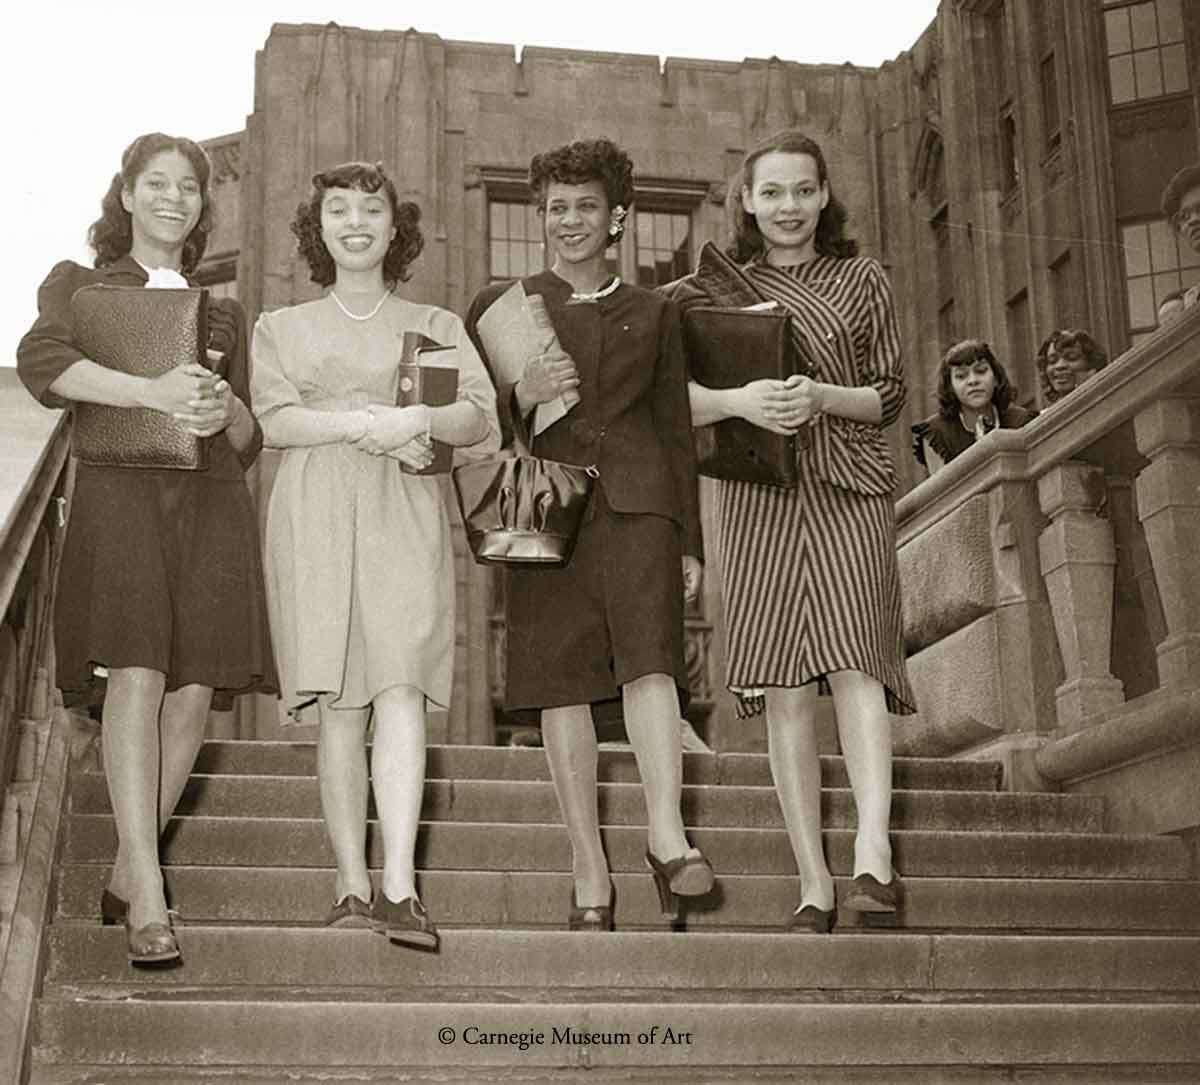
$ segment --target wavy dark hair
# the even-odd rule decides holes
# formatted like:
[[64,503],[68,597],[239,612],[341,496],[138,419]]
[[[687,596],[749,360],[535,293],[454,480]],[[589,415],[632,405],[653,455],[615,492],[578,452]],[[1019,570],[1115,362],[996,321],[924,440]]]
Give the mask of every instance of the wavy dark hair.
[[1017,397],[1017,389],[1011,382],[1005,368],[996,358],[989,344],[981,339],[968,339],[956,343],[948,349],[939,366],[937,392],[939,410],[942,417],[949,420],[957,419],[962,405],[954,392],[951,381],[951,370],[956,366],[969,365],[978,360],[987,360],[995,378],[995,386],[992,399],[998,414],[1002,415]]
[[188,159],[194,170],[201,189],[202,208],[199,220],[184,242],[182,257],[182,271],[187,274],[195,270],[203,256],[213,224],[211,205],[211,163],[204,149],[190,139],[154,132],[140,135],[122,153],[120,171],[114,175],[101,203],[101,216],[88,229],[88,244],[95,253],[94,267],[104,267],[129,254],[133,245],[132,216],[122,204],[122,193],[133,188],[153,157],[164,151],[177,151]]
[[384,192],[391,208],[395,233],[388,247],[383,264],[383,279],[390,290],[410,278],[409,268],[423,249],[424,241],[419,225],[421,214],[419,207],[411,201],[400,201],[394,184],[380,163],[356,162],[343,163],[313,175],[308,199],[298,205],[290,227],[298,242],[298,250],[309,266],[311,280],[322,286],[329,286],[336,281],[336,265],[321,235],[321,210],[325,194],[332,189],[354,189],[368,193]]
[[820,144],[798,130],[790,129],[775,134],[762,141],[747,153],[734,177],[730,180],[726,197],[726,215],[731,240],[726,251],[733,260],[744,263],[763,254],[766,246],[754,216],[746,211],[742,202],[742,192],[753,187],[755,165],[761,157],[773,152],[810,155],[816,162],[819,182],[828,186],[829,197],[826,206],[820,213],[815,236],[815,250],[820,255],[844,258],[857,256],[858,242],[844,235],[849,212],[835,194],[829,181],[827,165]]
[[[574,141],[534,156],[529,166],[529,185],[533,199],[541,213],[545,211],[548,188],[551,183],[578,185],[591,181],[600,181],[604,189],[610,210],[620,206],[628,213],[634,199],[633,166],[630,156],[607,138]],[[617,224],[617,232],[609,234],[609,246],[621,240],[625,228],[623,222]]]
[[1108,357],[1105,351],[1089,333],[1080,329],[1061,328],[1054,331],[1043,341],[1036,355],[1036,364],[1043,396],[1047,402],[1054,402],[1069,393],[1059,393],[1051,385],[1046,372],[1051,350],[1059,351],[1063,348],[1078,345],[1082,350],[1089,369],[1096,370],[1104,368],[1108,362]]

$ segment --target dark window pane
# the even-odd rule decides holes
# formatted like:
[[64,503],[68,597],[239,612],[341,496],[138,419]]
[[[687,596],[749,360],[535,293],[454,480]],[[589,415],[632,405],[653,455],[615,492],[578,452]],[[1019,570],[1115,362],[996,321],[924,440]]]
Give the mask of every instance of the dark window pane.
[[1111,98],[1114,103],[1121,103],[1134,100],[1136,96],[1134,85],[1133,66],[1132,56],[1126,55],[1110,59],[1109,66],[1111,90]]
[[1146,277],[1129,280],[1128,289],[1131,328],[1155,327],[1157,320],[1157,315],[1150,278]]
[[1140,224],[1122,226],[1122,243],[1127,278],[1148,274],[1151,270],[1149,256],[1149,244],[1146,225]]
[[1149,48],[1158,44],[1157,20],[1154,2],[1149,2],[1134,4],[1129,10],[1131,29],[1131,45],[1134,50]]
[[1129,52],[1132,47],[1128,11],[1125,7],[1105,12],[1105,24],[1108,54],[1111,56]]
[[1156,48],[1133,54],[1134,58],[1136,83],[1136,93],[1138,98],[1145,98],[1159,96],[1163,93],[1163,83],[1160,53]]
[[1168,94],[1184,91],[1189,88],[1189,78],[1185,48],[1183,44],[1166,46],[1162,51],[1163,79],[1163,92]]
[[1152,270],[1156,272],[1173,269],[1178,266],[1178,247],[1175,236],[1165,219],[1148,224],[1148,234],[1151,264]]
[[1184,32],[1182,14],[1182,6],[1180,0],[1158,0],[1158,25],[1159,39],[1161,43],[1180,42],[1184,41]]

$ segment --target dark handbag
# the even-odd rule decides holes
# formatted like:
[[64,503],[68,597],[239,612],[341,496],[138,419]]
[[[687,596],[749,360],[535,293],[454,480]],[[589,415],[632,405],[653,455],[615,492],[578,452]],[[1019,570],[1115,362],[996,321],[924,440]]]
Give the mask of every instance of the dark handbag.
[[581,466],[537,458],[531,454],[523,417],[513,411],[514,455],[494,458],[453,468],[452,477],[471,552],[479,564],[549,567],[564,567],[571,558],[598,473],[594,466]]
[[[207,366],[207,289],[152,289],[95,284],[79,288],[71,298],[75,344],[84,356],[98,364],[134,376],[153,378],[192,361]],[[191,434],[184,425],[167,414],[147,408],[126,408],[79,402],[73,405],[72,448],[80,462],[104,466],[205,470],[208,465],[208,440]]]
[[[696,305],[686,310],[683,320],[683,338],[692,377],[704,387],[719,389],[739,387],[751,381],[764,378],[784,380],[799,371],[789,315],[783,310],[752,310]],[[711,477],[793,488],[797,485],[796,437],[777,434],[739,418],[731,418],[694,430],[698,473]]]

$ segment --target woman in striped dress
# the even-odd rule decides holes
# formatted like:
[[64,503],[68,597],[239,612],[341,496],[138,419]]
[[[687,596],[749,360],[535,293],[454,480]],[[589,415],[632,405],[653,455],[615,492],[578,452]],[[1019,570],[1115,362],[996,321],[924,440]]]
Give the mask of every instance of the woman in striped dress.
[[690,383],[693,422],[698,426],[737,416],[782,435],[808,431],[799,445],[797,489],[730,481],[718,482],[719,543],[728,641],[728,683],[749,713],[765,708],[772,770],[801,879],[801,896],[786,928],[827,933],[836,921],[835,887],[823,853],[820,816],[820,769],[815,730],[817,689],[828,686],[834,698],[839,734],[858,813],[853,882],[842,907],[861,911],[895,912],[900,898],[888,834],[891,798],[891,737],[889,713],[912,713],[914,700],[906,675],[893,509],[894,467],[882,430],[898,416],[905,398],[899,337],[888,283],[877,261],[857,255],[857,244],[843,236],[846,212],[831,192],[821,147],[798,132],[783,132],[749,153],[729,194],[733,257],[759,292],[790,312],[798,349],[816,368],[813,376],[754,381],[738,389],[717,390]]

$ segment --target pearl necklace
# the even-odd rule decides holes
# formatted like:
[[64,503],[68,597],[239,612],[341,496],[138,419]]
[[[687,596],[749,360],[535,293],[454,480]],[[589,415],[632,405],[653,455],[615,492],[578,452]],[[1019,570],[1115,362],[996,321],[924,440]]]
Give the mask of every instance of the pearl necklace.
[[385,292],[371,311],[365,315],[358,315],[349,310],[336,293],[336,290],[331,289],[330,294],[338,307],[345,316],[354,321],[359,322],[369,321],[378,313],[387,299],[390,295],[390,290]]
[[572,292],[570,299],[573,302],[587,302],[599,300],[612,294],[621,284],[621,280],[619,276],[614,276],[610,283],[603,287],[595,291],[589,292]]

